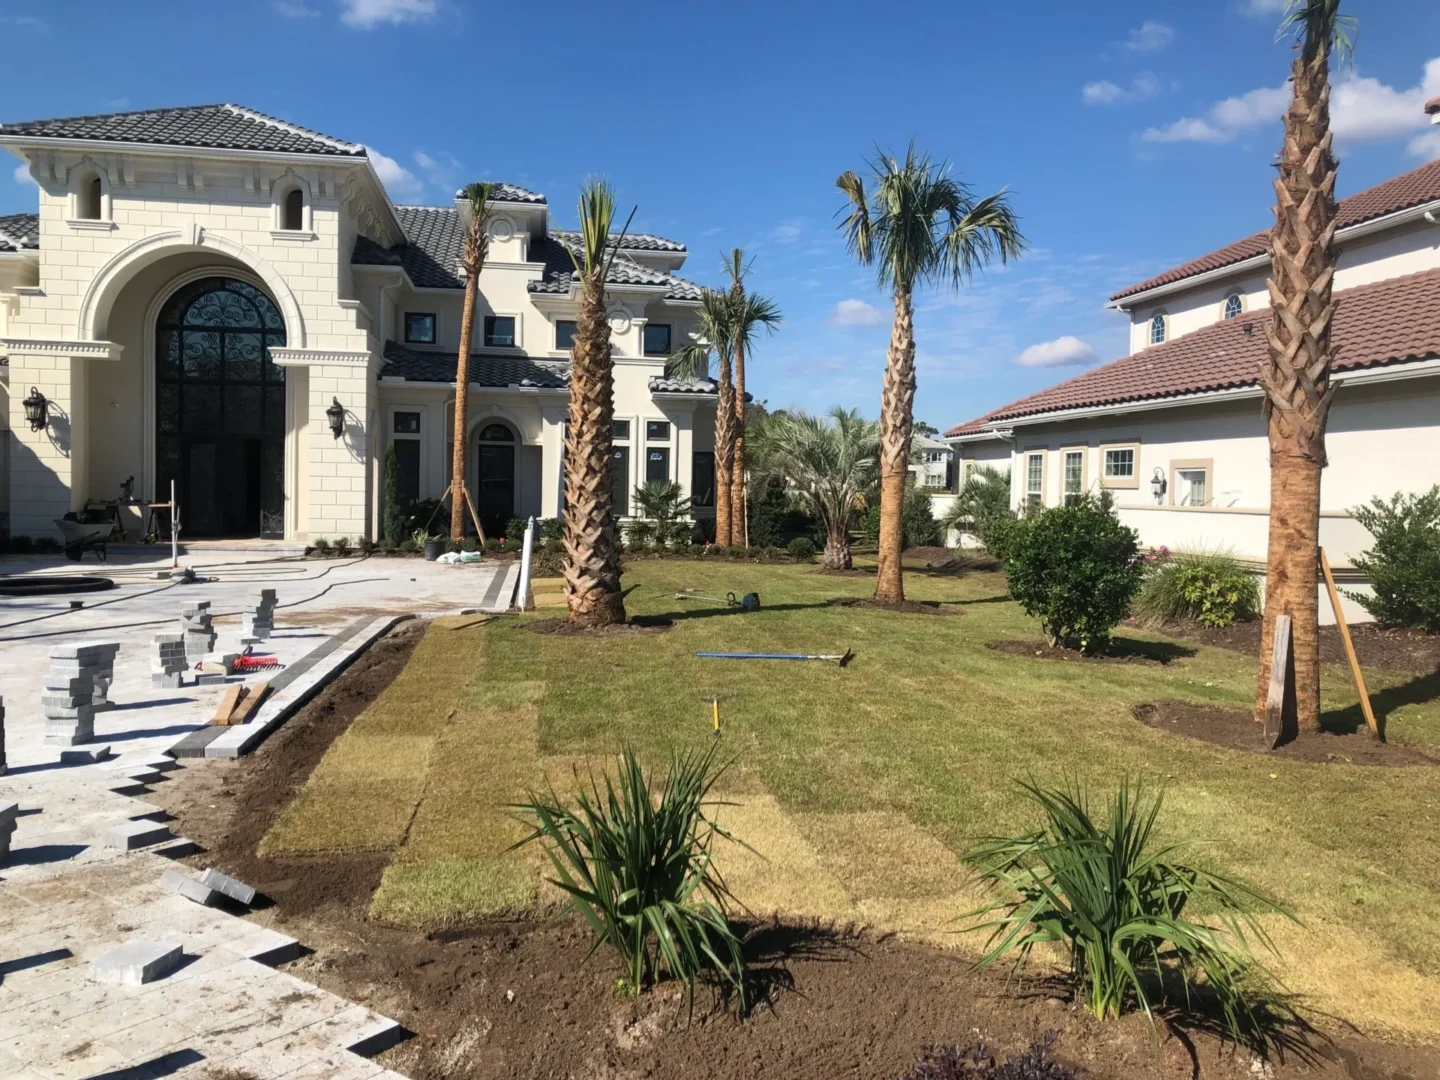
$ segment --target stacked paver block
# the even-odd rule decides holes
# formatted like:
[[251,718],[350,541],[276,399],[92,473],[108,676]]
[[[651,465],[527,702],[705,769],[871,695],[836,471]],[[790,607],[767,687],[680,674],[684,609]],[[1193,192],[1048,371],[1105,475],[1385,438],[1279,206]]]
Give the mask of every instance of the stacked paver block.
[[189,667],[186,657],[185,635],[182,631],[157,634],[152,638],[151,653],[151,664],[152,686],[156,688],[179,688],[182,684],[184,671]]
[[18,815],[18,804],[14,802],[0,803],[0,866],[5,866],[8,862],[11,838],[16,828],[16,819]]
[[46,719],[45,740],[47,745],[69,746],[90,741],[94,733],[94,698],[95,678],[106,670],[106,664],[113,664],[113,653],[106,653],[110,646],[102,644],[61,644],[51,648],[51,666],[45,677],[42,695],[42,710]]
[[188,664],[193,664],[214,650],[217,634],[213,627],[209,601],[193,601],[181,606],[181,630],[184,636],[185,655]]
[[266,640],[274,629],[274,611],[276,603],[276,590],[272,588],[252,588],[249,593],[246,607],[242,615],[241,640],[251,639],[258,641]]
[[108,699],[108,690],[114,679],[114,661],[120,647],[118,643],[105,643],[94,646],[100,651],[99,656],[101,670],[95,676],[92,703],[96,712],[112,709],[115,704]]

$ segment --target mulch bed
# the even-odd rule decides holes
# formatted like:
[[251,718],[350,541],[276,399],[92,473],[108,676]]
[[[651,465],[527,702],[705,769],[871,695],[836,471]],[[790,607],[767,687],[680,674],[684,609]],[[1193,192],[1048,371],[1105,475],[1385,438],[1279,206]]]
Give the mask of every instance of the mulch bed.
[[[1440,636],[1409,628],[1385,629],[1373,623],[1357,623],[1349,628],[1362,668],[1374,667],[1429,675],[1440,670]],[[1159,632],[1213,646],[1230,649],[1253,657],[1259,656],[1262,624],[1259,619],[1216,629],[1191,621],[1168,621],[1153,627]],[[1319,637],[1320,660],[1327,663],[1346,664],[1347,660],[1338,629],[1333,626],[1321,626]]]
[[564,636],[597,637],[621,637],[665,632],[673,627],[673,621],[662,617],[635,616],[624,623],[600,627],[592,627],[574,624],[563,618],[544,619],[524,624],[526,629],[533,633]]
[[1005,640],[986,642],[986,648],[1030,659],[1098,664],[1119,663],[1165,665],[1177,659],[1194,655],[1196,651],[1168,643],[1113,637],[1109,650],[1105,653],[1087,654],[1079,650],[1061,647],[1052,647],[1044,640]]
[[1270,751],[1261,726],[1248,711],[1168,700],[1138,705],[1132,710],[1137,720],[1154,729],[1208,742],[1221,747],[1306,762],[1384,766],[1440,766],[1440,761],[1413,748],[1375,740],[1364,727],[1352,733],[1327,731],[1319,733],[1302,732],[1294,739]]
[[965,613],[962,608],[933,601],[916,601],[908,600],[897,602],[884,601],[873,598],[847,597],[837,597],[825,601],[826,606],[854,608],[861,608],[898,613],[953,616],[959,616]]
[[924,569],[950,571],[992,571],[1002,569],[1003,565],[1000,561],[990,556],[978,553],[974,554],[938,546],[908,548],[902,552],[902,561],[909,563],[922,563]]
[[928,1044],[987,1042],[1002,1058],[1056,1030],[1056,1057],[1085,1068],[1087,1080],[1371,1080],[1440,1075],[1440,1048],[1373,1042],[1344,1031],[1334,1042],[1312,1036],[1308,1053],[1288,1052],[1265,1071],[1205,1030],[1161,1021],[1158,1047],[1142,1015],[1102,1024],[1066,1000],[1056,983],[972,972],[961,954],[859,930],[798,922],[759,921],[747,927],[753,1009],[741,1020],[704,987],[691,1010],[682,990],[669,984],[636,999],[616,995],[617,964],[605,952],[587,959],[592,939],[576,918],[490,919],[468,928],[425,935],[373,923],[365,913],[388,858],[383,854],[261,859],[254,847],[316,767],[328,746],[403,667],[424,626],[411,622],[380,641],[249,758],[196,763],[151,796],[179,819],[179,830],[208,849],[187,861],[234,873],[273,900],[270,921],[317,951],[287,966],[288,971],[400,1020],[415,1036],[381,1056],[383,1064],[417,1080],[549,1080],[554,1077],[744,1080],[889,1080],[913,1064]]

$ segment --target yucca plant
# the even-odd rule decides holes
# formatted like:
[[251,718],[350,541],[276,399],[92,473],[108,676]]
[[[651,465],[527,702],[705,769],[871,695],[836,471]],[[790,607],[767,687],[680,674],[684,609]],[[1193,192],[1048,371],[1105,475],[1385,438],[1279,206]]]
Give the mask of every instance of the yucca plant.
[[1038,944],[1057,943],[1068,949],[1071,975],[1079,999],[1097,1019],[1116,1018],[1134,1002],[1154,1024],[1153,1008],[1165,999],[1165,986],[1179,980],[1189,1005],[1192,988],[1202,984],[1220,1007],[1226,1028],[1238,1041],[1249,1041],[1261,1027],[1261,1006],[1272,1002],[1270,974],[1255,960],[1248,941],[1251,935],[1273,953],[1274,945],[1257,920],[1257,913],[1272,912],[1295,918],[1275,900],[1251,886],[1181,861],[1194,841],[1156,844],[1154,834],[1163,803],[1163,790],[1152,792],[1126,781],[1110,796],[1107,820],[1094,820],[1083,788],[1047,789],[1025,782],[1020,786],[1044,813],[1044,825],[1020,836],[987,838],[965,857],[983,879],[1011,895],[969,914],[992,933],[977,967],[986,967],[1013,953],[1018,967]]
[[693,1002],[695,983],[704,971],[711,970],[734,989],[741,1009],[745,1008],[744,963],[741,941],[726,913],[733,898],[712,862],[715,838],[734,839],[705,812],[709,793],[729,765],[716,765],[714,745],[703,753],[689,751],[672,755],[668,773],[656,792],[632,750],[623,751],[615,778],[607,771],[599,782],[592,773],[569,804],[550,788],[546,795],[511,809],[536,828],[515,847],[542,841],[556,875],[551,881],[565,893],[596,935],[591,955],[606,945],[616,951],[625,965],[624,989],[635,995],[665,975],[686,982]]

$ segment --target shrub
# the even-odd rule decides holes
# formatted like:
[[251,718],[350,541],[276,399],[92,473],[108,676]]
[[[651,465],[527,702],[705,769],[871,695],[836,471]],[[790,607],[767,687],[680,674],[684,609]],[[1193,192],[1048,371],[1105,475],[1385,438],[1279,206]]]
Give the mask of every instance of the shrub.
[[1011,545],[1022,519],[1011,516],[997,517],[990,521],[986,527],[986,535],[981,538],[987,552],[995,558],[1004,562],[1008,559]]
[[702,754],[689,751],[672,756],[668,773],[657,792],[631,750],[623,751],[614,780],[607,769],[601,785],[592,774],[587,787],[581,784],[573,805],[562,801],[551,786],[544,798],[532,794],[530,803],[511,808],[536,824],[533,832],[516,846],[541,841],[556,873],[555,884],[565,892],[596,936],[596,948],[607,946],[616,951],[627,969],[623,987],[635,995],[665,974],[686,981],[692,1000],[696,981],[704,970],[711,969],[733,988],[744,1009],[744,963],[740,939],[726,915],[731,895],[711,863],[714,838],[733,839],[704,812],[708,794],[727,766],[716,767],[714,744]]
[[643,519],[630,521],[625,528],[625,547],[627,551],[641,552],[649,550],[656,537],[656,527],[655,522]]
[[387,448],[384,459],[383,484],[383,504],[384,510],[383,537],[393,543],[398,542],[403,532],[403,511],[399,504],[398,485],[398,459],[395,447],[393,443]]
[[778,560],[784,558],[787,554],[785,550],[777,546],[768,546],[760,550],[761,557],[772,560]]
[[[1248,934],[1275,951],[1257,916],[1268,911],[1294,918],[1272,898],[1245,884],[1179,861],[1191,841],[1159,846],[1152,842],[1164,792],[1151,795],[1127,782],[1110,796],[1107,820],[1101,825],[1091,817],[1085,792],[1020,785],[1044,813],[1044,824],[1023,836],[986,838],[965,857],[985,881],[1013,895],[970,914],[986,920],[976,929],[990,929],[989,949],[976,964],[981,968],[1015,952],[1023,962],[1037,943],[1056,943],[1068,950],[1071,978],[1087,1009],[1100,1020],[1117,1017],[1134,1001],[1153,1023],[1153,1008],[1167,978],[1181,981],[1187,1000],[1198,975],[1219,1005],[1231,1036],[1247,1042],[1260,1026],[1255,1006],[1271,1004],[1263,988],[1269,976],[1255,961],[1247,943]],[[1205,914],[1191,916],[1191,904]]]
[[731,549],[724,545],[716,544],[708,547],[706,553],[709,557],[724,558],[729,556]]
[[693,557],[698,557],[703,556],[706,552],[706,548],[704,544],[700,543],[691,543],[687,550],[689,555]]
[[398,549],[397,543],[387,536],[380,541],[378,545],[378,554],[385,556],[389,556],[395,554]]
[[367,557],[375,555],[380,547],[377,543],[366,536],[362,536],[357,539],[356,547],[359,554]]
[[61,541],[51,536],[43,536],[34,538],[33,545],[33,550],[38,554],[50,554],[57,553],[63,550],[63,545]]
[[[912,479],[907,479],[902,507],[902,548],[938,545],[941,541],[941,526],[933,516],[930,497],[925,491],[914,484]],[[878,543],[880,531],[880,503],[877,495],[867,510],[863,523],[863,533],[873,543]]]
[[412,537],[417,530],[427,532],[432,535],[448,534],[449,522],[449,514],[444,504],[434,498],[416,501],[404,513],[402,524],[402,535]]
[[481,548],[477,538],[469,536],[465,536],[462,540],[459,546],[459,550],[463,552],[472,553],[481,550]]
[[980,467],[970,473],[941,522],[942,528],[968,534],[977,539],[993,557],[1004,558],[995,550],[996,542],[1004,544],[1004,530],[1016,517],[1011,502],[1011,479],[1009,470]]
[[532,572],[535,577],[562,577],[564,572],[564,556],[563,551],[559,545],[548,544],[532,554]]
[[327,557],[331,554],[332,546],[329,540],[323,537],[317,537],[312,540],[311,546],[317,554],[323,557]]
[[352,550],[351,543],[348,537],[339,537],[333,543],[334,553],[338,556],[344,558],[349,556]]
[[932,1047],[926,1051],[916,1066],[902,1075],[898,1080],[1078,1080],[1079,1074],[1055,1061],[1050,1055],[1055,1036],[1052,1031],[1043,1042],[1036,1042],[1025,1052],[999,1063],[982,1041],[972,1051],[955,1046]]
[[523,541],[528,522],[520,517],[513,517],[506,523],[503,535],[506,540],[517,542]]
[[1146,562],[1144,580],[1134,604],[1135,614],[1143,621],[1156,624],[1169,619],[1192,619],[1208,627],[1224,628],[1237,621],[1251,621],[1260,613],[1260,596],[1257,578],[1244,568],[1233,555],[1221,552],[1184,552]]
[[8,540],[7,549],[9,553],[19,555],[30,554],[34,549],[34,543],[31,537],[27,535],[13,535]]
[[786,549],[790,557],[803,561],[812,561],[818,552],[814,541],[806,537],[796,537],[789,542]]
[[1440,632],[1440,485],[1421,495],[1395,495],[1387,502],[1377,497],[1351,514],[1374,536],[1374,547],[1354,559],[1354,566],[1369,576],[1375,595],[1346,592],[1382,625],[1416,627],[1432,633]]
[[541,537],[547,545],[559,545],[563,543],[564,535],[564,523],[560,517],[542,519],[539,523]]
[[649,528],[648,540],[656,545],[657,549],[663,550],[688,544],[690,535],[692,506],[690,498],[684,495],[682,487],[676,481],[654,481],[634,488],[634,503],[637,514]]
[[1073,505],[1050,508],[1034,518],[1018,522],[1007,542],[1006,567],[1010,594],[1032,616],[1039,618],[1052,646],[1060,645],[1094,651],[1107,647],[1112,630],[1127,613],[1143,576],[1135,532],[1119,523],[1108,494],[1098,499],[1086,496]]

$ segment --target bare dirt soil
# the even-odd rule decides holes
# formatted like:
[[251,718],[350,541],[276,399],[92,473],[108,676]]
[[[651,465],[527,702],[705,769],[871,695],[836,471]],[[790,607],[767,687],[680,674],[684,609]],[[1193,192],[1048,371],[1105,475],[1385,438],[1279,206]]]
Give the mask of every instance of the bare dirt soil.
[[[1357,623],[1349,628],[1362,667],[1375,667],[1426,675],[1440,671],[1440,635],[1409,628],[1386,629],[1371,623]],[[1167,621],[1154,627],[1158,632],[1255,656],[1260,655],[1261,621],[1257,619],[1223,628],[1211,628],[1190,620]],[[1338,628],[1332,625],[1320,627],[1319,643],[1321,662],[1344,664],[1348,662]]]
[[1389,766],[1440,765],[1440,761],[1411,747],[1377,741],[1363,726],[1353,731],[1302,732],[1295,738],[1271,750],[1265,740],[1262,727],[1248,711],[1174,701],[1162,701],[1137,705],[1133,711],[1136,718],[1154,729],[1204,741],[1227,748],[1310,762]]
[[827,606],[854,607],[908,614],[916,614],[958,616],[965,614],[963,609],[952,604],[945,604],[935,601],[919,601],[907,600],[895,602],[863,597],[837,597],[825,601]]
[[1044,640],[1006,640],[987,642],[985,647],[998,651],[1031,659],[1084,663],[1132,663],[1165,665],[1177,659],[1195,655],[1196,650],[1168,643],[1116,637],[1112,639],[1109,649],[1104,652],[1088,654],[1076,649],[1052,647]]
[[1056,1055],[1096,1080],[1299,1080],[1413,1080],[1440,1075],[1440,1049],[1375,1042],[1342,1032],[1333,1041],[1316,1033],[1264,1065],[1197,1024],[1161,1019],[1158,1045],[1141,1015],[1102,1025],[1069,1002],[1058,984],[973,973],[960,954],[861,930],[808,923],[761,921],[747,927],[752,1008],[741,1018],[707,987],[691,1006],[681,989],[669,984],[636,999],[615,993],[619,968],[606,953],[587,958],[592,940],[576,918],[551,912],[427,935],[377,924],[366,916],[371,896],[389,857],[383,853],[305,858],[258,858],[255,846],[310,774],[329,745],[402,668],[424,627],[409,622],[381,641],[249,758],[189,766],[152,796],[179,819],[179,830],[208,849],[190,860],[197,866],[214,865],[255,885],[274,905],[255,917],[292,934],[316,951],[288,966],[293,973],[400,1020],[415,1036],[383,1055],[384,1064],[418,1080],[548,1080],[552,1078],[768,1080],[887,1080],[911,1066],[927,1045],[984,1041],[1003,1057],[1056,1030]]
[[662,617],[635,616],[623,623],[599,627],[592,627],[573,624],[564,618],[547,619],[526,623],[525,628],[533,633],[550,635],[600,637],[628,636],[658,633],[671,629],[674,623],[670,620]]

